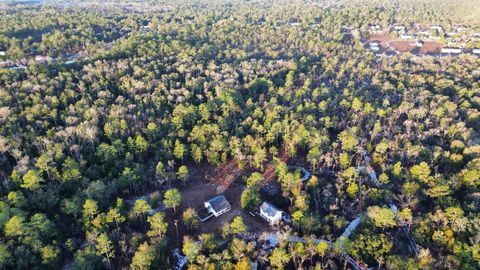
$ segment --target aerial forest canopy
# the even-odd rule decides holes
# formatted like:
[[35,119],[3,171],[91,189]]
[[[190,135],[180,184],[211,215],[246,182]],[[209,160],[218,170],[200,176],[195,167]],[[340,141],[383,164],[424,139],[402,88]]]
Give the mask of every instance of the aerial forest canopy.
[[209,0],[121,1],[27,0],[0,2],[0,269],[441,269],[480,270],[480,0]]

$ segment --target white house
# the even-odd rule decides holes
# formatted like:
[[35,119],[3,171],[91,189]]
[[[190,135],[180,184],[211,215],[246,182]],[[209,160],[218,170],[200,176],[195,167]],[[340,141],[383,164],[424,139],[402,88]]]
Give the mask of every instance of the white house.
[[146,25],[147,26],[143,25],[145,26],[141,26],[141,30],[143,33],[147,33],[150,32],[150,26]]
[[431,28],[429,29],[439,31],[443,31],[443,27],[438,25],[434,25],[429,27]]
[[473,49],[472,52],[473,54],[480,55],[480,49]]
[[263,202],[261,206],[260,207],[260,216],[267,221],[271,225],[275,225],[279,224],[282,219],[283,213],[283,211],[277,208],[273,205],[267,202]]
[[424,42],[420,40],[417,40],[413,43],[412,44],[413,46],[418,47],[423,47],[424,43]]
[[311,174],[308,170],[302,167],[300,170],[301,172],[301,182],[304,182],[310,179],[312,175]]
[[460,48],[446,47],[441,49],[441,53],[446,54],[460,54],[462,53],[462,49]]
[[428,37],[430,36],[430,32],[428,31],[421,31],[417,33],[419,36]]
[[403,39],[413,39],[416,37],[412,35],[401,35],[400,38]]
[[215,197],[204,203],[205,208],[212,214],[216,217],[217,217],[232,209],[230,204],[223,195],[220,195]]
[[404,32],[406,31],[406,27],[403,25],[395,25],[394,27],[393,25],[393,30],[399,32]]
[[376,32],[377,33],[382,31],[382,27],[380,25],[376,24],[374,25],[372,25],[369,27],[372,32]]
[[5,56],[6,55],[6,51],[0,51],[0,56]]
[[459,33],[460,32],[462,32],[466,30],[467,29],[466,27],[461,25],[456,25],[458,26],[454,26],[454,30]]

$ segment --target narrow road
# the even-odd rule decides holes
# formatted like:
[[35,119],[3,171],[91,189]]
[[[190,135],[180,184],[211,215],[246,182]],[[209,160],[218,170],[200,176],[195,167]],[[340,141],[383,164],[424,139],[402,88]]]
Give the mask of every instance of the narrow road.
[[351,222],[350,223],[346,228],[340,237],[341,238],[349,238],[349,237],[353,231],[357,228],[357,226],[361,223],[362,215],[359,215],[358,217]]
[[[361,223],[362,215],[359,215],[358,217],[351,222],[350,223],[346,228],[342,234],[338,239],[347,239],[356,228]],[[341,255],[343,259],[347,261],[352,267],[355,270],[365,270],[369,269],[363,266],[362,266],[343,250],[343,246],[339,246],[342,253]],[[308,241],[301,237],[297,236],[290,236],[287,240],[288,242],[307,243]],[[322,242],[323,242],[327,243],[330,249],[334,249],[334,245],[332,242],[325,240],[319,239],[315,239],[314,242],[317,245]],[[274,234],[277,236],[274,236],[278,238],[278,235]]]

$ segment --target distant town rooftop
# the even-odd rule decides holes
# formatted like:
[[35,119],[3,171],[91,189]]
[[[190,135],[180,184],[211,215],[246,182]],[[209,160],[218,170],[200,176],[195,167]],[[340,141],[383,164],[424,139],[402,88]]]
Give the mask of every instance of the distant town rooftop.
[[270,203],[264,201],[260,207],[260,208],[266,215],[270,217],[274,217],[280,213],[280,214],[284,212],[283,211],[279,209]]
[[223,195],[220,195],[213,198],[206,202],[205,203],[205,207],[210,211],[216,216],[218,216],[231,209],[231,205],[230,204]]

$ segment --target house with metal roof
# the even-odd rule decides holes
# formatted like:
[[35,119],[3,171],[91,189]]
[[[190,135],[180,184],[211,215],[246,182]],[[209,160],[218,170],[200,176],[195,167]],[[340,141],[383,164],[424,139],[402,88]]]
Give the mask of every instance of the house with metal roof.
[[462,49],[460,48],[449,47],[445,47],[441,49],[441,53],[444,54],[460,54],[462,53]]
[[282,219],[283,215],[284,212],[273,205],[267,202],[263,202],[261,206],[260,207],[260,216],[267,221],[271,225],[275,225],[279,224]]
[[205,208],[212,214],[216,217],[217,217],[232,209],[230,204],[223,195],[220,195],[215,197],[204,203]]

